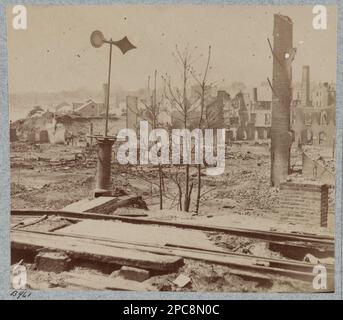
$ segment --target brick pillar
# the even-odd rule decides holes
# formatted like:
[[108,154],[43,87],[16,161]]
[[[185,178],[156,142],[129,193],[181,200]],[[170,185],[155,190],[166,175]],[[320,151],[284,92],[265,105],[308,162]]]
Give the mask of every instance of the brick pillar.
[[100,196],[110,190],[111,186],[111,163],[112,147],[114,143],[114,140],[107,138],[100,139],[100,137],[97,142],[98,146],[98,160],[97,164],[96,183],[96,187],[94,191],[95,198],[96,197]]
[[291,182],[284,182],[280,184],[279,201],[279,211],[281,220],[289,223],[323,227],[327,227],[328,223],[328,185],[317,182],[301,181],[293,181]]

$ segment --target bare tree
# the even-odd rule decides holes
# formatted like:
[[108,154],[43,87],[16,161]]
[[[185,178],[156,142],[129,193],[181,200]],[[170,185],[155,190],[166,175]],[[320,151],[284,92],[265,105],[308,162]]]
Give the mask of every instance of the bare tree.
[[[146,120],[149,124],[152,130],[156,129],[162,126],[159,121],[159,117],[161,110],[161,105],[164,97],[162,96],[160,101],[157,101],[157,70],[155,70],[154,75],[154,81],[152,93],[150,90],[150,75],[148,78],[148,90],[147,98],[140,100],[143,105],[142,109],[137,106],[137,110],[129,110],[132,112],[136,113],[139,118]],[[160,209],[163,210],[163,191],[164,187],[162,166],[159,162],[158,166],[159,186],[159,201]]]
[[[211,46],[209,46],[208,51],[207,61],[203,75],[201,80],[199,80],[199,78],[196,73],[194,69],[191,70],[191,74],[200,87],[200,97],[201,101],[200,106],[200,114],[198,126],[202,131],[204,127],[203,121],[205,109],[206,108],[205,103],[205,97],[209,88],[208,89],[207,82],[207,77],[210,66],[211,50]],[[195,212],[198,213],[199,211],[200,200],[201,194],[201,164],[198,164],[197,167],[197,181],[198,179],[197,188],[196,208]]]
[[[168,86],[169,92],[171,99],[172,104],[175,108],[176,112],[179,114],[183,129],[187,129],[189,126],[189,120],[191,112],[194,110],[194,106],[187,97],[187,93],[189,84],[189,79],[191,72],[192,67],[191,67],[194,62],[192,58],[194,50],[191,51],[187,45],[182,53],[176,45],[176,47],[174,55],[176,59],[179,66],[181,66],[182,80],[182,89],[172,87],[170,78],[169,77]],[[185,165],[185,188],[184,192],[182,192],[181,183],[179,176],[174,179],[178,187],[179,191],[179,195],[182,200],[182,193],[184,198],[183,210],[187,212],[189,211],[191,196],[193,188],[193,184],[190,180],[190,166],[187,162]],[[182,204],[180,204],[180,208],[182,208]]]

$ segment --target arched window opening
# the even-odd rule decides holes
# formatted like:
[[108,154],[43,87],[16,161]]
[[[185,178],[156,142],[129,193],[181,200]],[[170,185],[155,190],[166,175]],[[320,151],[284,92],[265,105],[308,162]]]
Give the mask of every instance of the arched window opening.
[[324,144],[326,140],[326,133],[324,132],[320,132],[319,135],[319,144]]

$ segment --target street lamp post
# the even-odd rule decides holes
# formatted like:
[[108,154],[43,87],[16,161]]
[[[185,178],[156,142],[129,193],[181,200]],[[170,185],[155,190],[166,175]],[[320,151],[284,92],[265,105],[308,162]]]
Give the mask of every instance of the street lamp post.
[[94,196],[97,197],[105,194],[110,191],[111,183],[111,159],[112,147],[116,138],[115,136],[109,136],[108,133],[109,108],[110,92],[111,67],[112,59],[112,46],[114,45],[118,47],[123,54],[132,49],[136,48],[128,39],[126,36],[119,41],[107,40],[103,36],[102,32],[97,30],[97,31],[92,32],[90,39],[92,46],[96,48],[100,48],[104,43],[110,44],[109,60],[108,77],[108,81],[106,103],[106,110],[105,127],[104,136],[93,136],[90,138],[96,138],[98,147],[98,156],[96,180],[96,187],[94,191]]

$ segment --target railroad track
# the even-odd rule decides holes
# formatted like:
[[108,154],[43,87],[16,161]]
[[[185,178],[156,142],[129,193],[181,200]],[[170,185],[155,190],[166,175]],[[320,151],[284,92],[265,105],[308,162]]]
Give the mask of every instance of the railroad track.
[[[161,255],[175,256],[182,257],[186,259],[201,261],[207,263],[224,265],[237,270],[243,270],[253,272],[258,279],[258,274],[271,274],[280,276],[284,276],[305,281],[312,281],[314,276],[313,270],[316,265],[311,263],[284,259],[269,258],[245,254],[231,252],[223,250],[215,250],[192,248],[188,248],[177,246],[171,246],[167,244],[164,246],[159,246],[150,244],[120,241],[102,237],[87,236],[75,234],[47,232],[22,230],[18,229],[13,231],[11,240],[15,248],[18,247],[16,235],[42,235],[53,238],[58,237],[62,239],[66,237],[67,241],[74,241],[79,242],[85,245],[94,244],[100,245],[105,247],[116,248],[145,252]],[[333,276],[334,272],[334,266],[329,264],[323,264],[325,267],[329,276]],[[47,249],[56,249],[53,244]],[[36,250],[40,249],[38,244]]]
[[302,233],[289,233],[241,228],[214,226],[195,223],[176,222],[157,219],[144,218],[128,217],[85,212],[70,212],[55,210],[48,210],[20,209],[18,210],[11,210],[11,215],[16,216],[33,216],[48,215],[46,216],[57,215],[67,218],[90,219],[94,219],[118,221],[137,224],[145,224],[167,226],[185,229],[201,230],[202,231],[222,233],[250,238],[254,239],[265,240],[268,242],[274,242],[278,244],[282,243],[291,246],[298,246],[306,248],[315,248],[334,254],[334,237],[325,235],[310,234]]
[[[284,277],[306,281],[313,281],[314,274],[313,273],[314,267],[318,264],[288,259],[271,258],[234,252],[229,251],[223,248],[213,249],[195,247],[188,247],[167,243],[161,246],[149,243],[128,242],[116,239],[88,235],[64,233],[61,229],[57,232],[50,231],[46,232],[21,229],[12,229],[11,237],[12,249],[17,249],[28,248],[34,251],[38,250],[46,246],[35,245],[25,246],[25,236],[31,237],[40,235],[52,240],[50,245],[45,248],[54,250],[59,248],[54,248],[54,239],[84,245],[82,246],[96,245],[105,248],[150,254],[180,257],[190,260],[195,260],[211,264],[223,265],[239,273],[243,272],[247,272],[255,278],[269,279],[273,275],[273,279],[284,276]],[[56,215],[69,219],[75,223],[84,219],[96,219],[117,220],[129,223],[140,224],[144,223],[199,230],[217,232],[223,232],[231,234],[232,228],[206,226],[186,223],[176,223],[167,221],[136,218],[131,218],[89,213],[79,213],[56,211],[34,210],[12,210],[12,214],[17,222],[19,218],[32,217],[36,217]],[[251,237],[251,232],[253,237],[269,241],[267,235],[272,234],[273,242],[278,243],[280,239],[287,239],[286,244],[298,246],[301,242],[304,246],[305,240],[308,245],[318,246],[333,247],[333,239],[324,236],[314,235],[283,234],[278,232],[269,231],[265,232],[259,230],[239,229],[239,236]],[[328,279],[333,279],[334,273],[334,264],[324,263],[328,275]],[[84,256],[88,259],[92,259],[96,261],[97,257]],[[77,252],[75,256],[82,257],[83,253]],[[67,254],[74,254],[72,249]],[[111,262],[110,257],[106,262]]]

